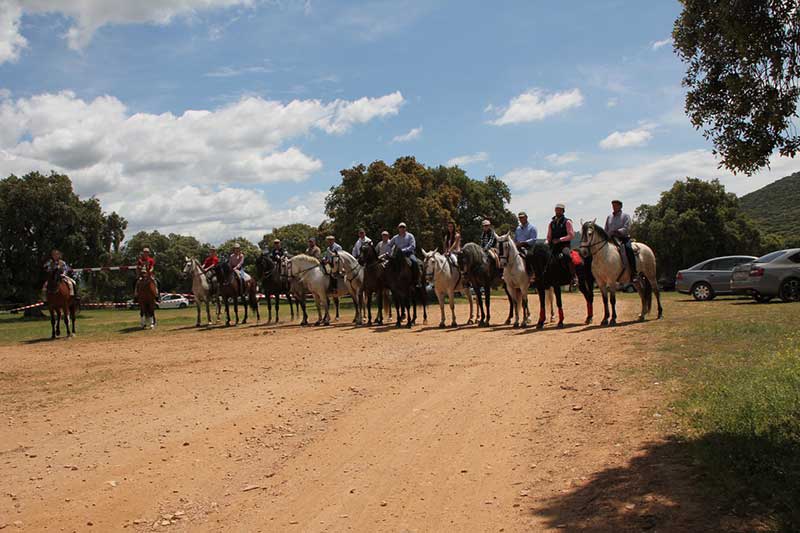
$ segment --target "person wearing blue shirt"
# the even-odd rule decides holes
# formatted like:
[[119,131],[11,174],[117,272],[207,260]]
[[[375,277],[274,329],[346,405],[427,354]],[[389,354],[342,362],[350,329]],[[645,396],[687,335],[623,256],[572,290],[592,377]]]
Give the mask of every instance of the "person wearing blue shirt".
[[418,259],[415,254],[416,247],[416,243],[414,235],[407,231],[407,225],[402,221],[398,226],[398,234],[393,237],[390,242],[390,245],[399,249],[403,255],[409,258],[415,265],[419,264]]
[[519,224],[515,230],[515,235],[514,240],[516,245],[520,250],[524,250],[533,247],[536,241],[538,235],[536,227],[529,223],[526,212],[520,211],[518,215]]

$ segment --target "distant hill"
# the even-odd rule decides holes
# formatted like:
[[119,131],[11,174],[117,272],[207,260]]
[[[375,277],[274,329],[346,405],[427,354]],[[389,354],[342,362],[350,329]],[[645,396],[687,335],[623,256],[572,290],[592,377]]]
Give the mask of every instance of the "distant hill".
[[742,208],[759,226],[763,233],[768,234],[772,233],[791,241],[796,241],[798,237],[798,228],[800,228],[800,171],[774,182],[762,188],[741,197],[740,202]]

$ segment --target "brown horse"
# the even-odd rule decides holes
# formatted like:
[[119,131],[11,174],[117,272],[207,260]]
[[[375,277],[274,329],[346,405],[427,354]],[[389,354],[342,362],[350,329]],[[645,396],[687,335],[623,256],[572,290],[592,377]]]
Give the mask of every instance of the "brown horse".
[[146,272],[142,272],[137,280],[137,285],[136,290],[140,311],[140,315],[141,327],[144,329],[148,328],[153,329],[156,325],[156,319],[155,314],[157,295],[157,290],[155,282],[151,274]]
[[248,314],[247,303],[257,315],[257,322],[260,321],[260,316],[257,297],[257,285],[255,279],[248,280],[242,291],[240,276],[232,270],[227,262],[222,262],[215,266],[215,273],[220,281],[220,294],[224,300],[226,315],[226,326],[230,326],[229,300],[232,299],[234,304],[235,324],[239,324],[238,306],[240,298],[244,298],[244,318],[241,323],[246,325]]
[[[48,276],[46,288],[47,293],[46,298],[50,314],[52,333],[51,338],[54,339],[60,335],[60,324],[63,314],[67,337],[75,333],[75,323],[76,301],[70,294],[69,286],[67,281],[63,279],[61,273],[54,270]],[[70,322],[73,324],[70,331]]]

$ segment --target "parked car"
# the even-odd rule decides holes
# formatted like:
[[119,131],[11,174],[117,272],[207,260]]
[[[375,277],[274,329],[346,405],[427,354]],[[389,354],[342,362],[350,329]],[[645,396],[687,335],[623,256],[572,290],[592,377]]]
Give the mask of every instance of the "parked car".
[[187,298],[179,294],[162,294],[160,302],[155,306],[159,309],[165,309],[184,308],[188,307],[190,303]]
[[734,268],[740,265],[750,263],[757,258],[755,256],[726,256],[709,259],[684,270],[679,271],[676,276],[676,290],[681,293],[690,294],[698,301],[708,301],[721,294],[732,294],[731,281]]
[[784,301],[800,301],[800,248],[794,248],[769,253],[746,265],[741,265],[734,270],[731,283],[731,290],[738,294],[750,294],[759,302],[767,302],[775,297],[779,297]]

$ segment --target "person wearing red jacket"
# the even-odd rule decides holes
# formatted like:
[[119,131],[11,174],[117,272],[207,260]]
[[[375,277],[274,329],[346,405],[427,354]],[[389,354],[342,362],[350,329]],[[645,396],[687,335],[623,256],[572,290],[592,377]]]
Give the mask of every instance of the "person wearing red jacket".
[[204,261],[202,267],[204,273],[206,273],[213,268],[219,263],[219,260],[216,249],[214,247],[210,247],[209,254]]
[[[137,261],[137,279],[144,272],[148,273],[153,280],[156,286],[156,295],[157,293],[156,301],[160,301],[160,292],[158,280],[154,276],[155,260],[150,254],[151,252],[149,248],[145,247],[142,252]],[[134,295],[134,299],[138,298],[138,283]]]

